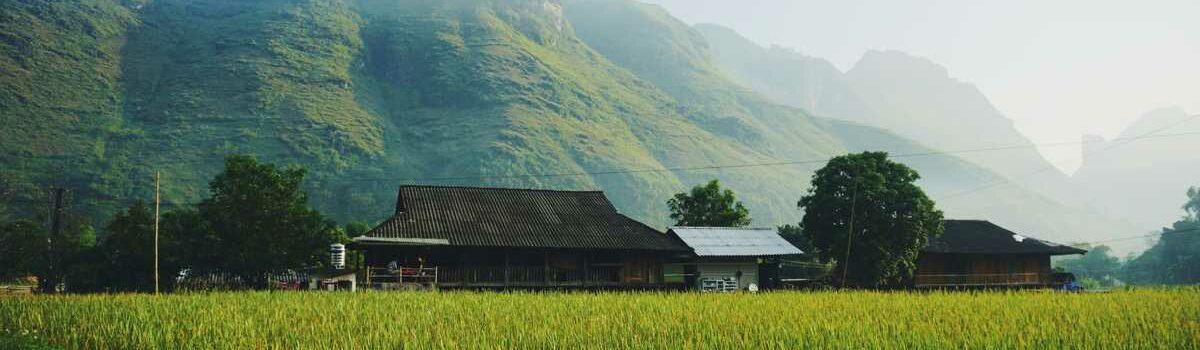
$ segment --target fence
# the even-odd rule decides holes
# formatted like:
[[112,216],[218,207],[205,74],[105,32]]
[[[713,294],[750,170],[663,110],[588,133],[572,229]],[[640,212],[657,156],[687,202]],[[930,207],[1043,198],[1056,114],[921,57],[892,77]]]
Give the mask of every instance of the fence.
[[927,274],[917,275],[915,283],[917,287],[954,287],[961,286],[965,287],[990,286],[1031,286],[1050,285],[1052,280],[1050,274],[1034,273],[1014,273],[1010,274]]
[[22,278],[14,278],[0,279],[0,295],[8,295],[31,294],[33,293],[37,286],[37,279],[33,277],[26,277]]
[[449,266],[425,267],[423,276],[437,276],[433,280],[404,273],[402,280],[397,272],[417,269],[417,267],[401,267],[391,270],[381,267],[368,267],[369,287],[385,288],[385,284],[419,284],[431,287],[437,285],[452,287],[461,286],[502,287],[506,286],[519,287],[617,286],[622,284],[623,266],[591,266],[586,274],[580,269],[566,269],[535,265],[513,265],[508,267],[500,266]]
[[209,272],[185,271],[176,280],[176,290],[185,291],[225,291],[259,289],[282,290],[290,290],[307,289],[309,278],[308,273],[301,271],[287,271],[267,273],[263,275],[261,280],[248,280],[238,275],[222,272]]

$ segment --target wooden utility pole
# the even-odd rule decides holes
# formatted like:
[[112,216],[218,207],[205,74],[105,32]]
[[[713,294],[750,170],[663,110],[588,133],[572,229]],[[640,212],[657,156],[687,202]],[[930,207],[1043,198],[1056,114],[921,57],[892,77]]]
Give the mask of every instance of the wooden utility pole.
[[39,280],[42,293],[53,293],[57,291],[57,286],[61,281],[60,276],[62,267],[60,263],[61,253],[57,247],[61,246],[62,234],[64,224],[63,219],[66,191],[64,187],[52,188],[53,202],[53,208],[50,214],[51,227],[47,237],[48,266],[47,271],[49,271],[46,281]]
[[850,250],[851,252],[852,237],[854,232],[853,227],[855,217],[856,207],[857,187],[857,183],[853,182],[852,198],[850,216],[850,220],[848,224],[847,241],[847,247],[845,257],[842,263],[843,267],[842,288],[845,288],[849,262]]
[[155,199],[154,234],[154,290],[156,295],[159,294],[159,220],[160,198],[160,172],[156,170],[155,179]]

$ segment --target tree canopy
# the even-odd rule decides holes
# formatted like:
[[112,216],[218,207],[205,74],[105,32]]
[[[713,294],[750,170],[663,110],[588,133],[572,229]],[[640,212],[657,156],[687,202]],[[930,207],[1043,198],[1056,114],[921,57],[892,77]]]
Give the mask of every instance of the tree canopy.
[[[126,209],[118,212],[105,228],[106,234],[97,246],[97,257],[103,265],[105,289],[116,291],[132,291],[149,292],[154,290],[154,219],[152,210],[143,201],[137,201]],[[177,268],[160,268],[160,276],[163,282],[170,282]],[[173,254],[165,254],[160,260],[160,265],[171,265]],[[160,245],[165,237],[160,237]]]
[[335,224],[308,206],[308,196],[301,188],[305,172],[302,168],[279,169],[275,165],[258,163],[252,156],[236,155],[227,157],[224,171],[216,176],[210,184],[211,197],[202,201],[195,212],[181,212],[171,216],[169,228],[181,230],[184,235],[176,244],[187,245],[178,249],[201,248],[188,256],[187,267],[199,270],[221,271],[261,284],[266,273],[321,264],[330,244],[338,241],[339,233]]
[[1081,246],[1080,248],[1088,250],[1086,254],[1081,257],[1067,258],[1057,261],[1055,266],[1072,273],[1089,288],[1113,286],[1118,279],[1121,271],[1121,264],[1119,259],[1113,255],[1110,247],[1104,245],[1092,246]]
[[805,213],[800,226],[823,262],[836,261],[834,276],[847,285],[863,287],[893,287],[902,285],[910,279],[916,267],[916,259],[930,238],[940,235],[943,230],[942,213],[915,182],[920,177],[917,172],[907,166],[888,160],[886,152],[865,152],[835,157],[813,175],[809,192],[799,200],[798,205]]
[[718,180],[714,179],[704,185],[697,185],[688,192],[676,193],[667,203],[671,211],[670,218],[675,221],[675,225],[682,226],[740,227],[749,225],[751,221],[749,212],[737,198],[733,191],[728,189],[722,189]]
[[1200,189],[1191,186],[1186,193],[1188,198],[1183,207],[1185,214],[1185,221],[1188,217],[1193,221],[1200,220]]
[[1187,190],[1187,199],[1183,207],[1185,215],[1170,227],[1162,229],[1157,242],[1139,256],[1128,261],[1122,268],[1123,281],[1133,284],[1191,284],[1200,283],[1200,190],[1194,187]]
[[28,276],[34,274],[44,257],[45,245],[45,234],[43,226],[28,220],[18,220],[11,222],[0,224],[0,279],[8,279]]
[[799,225],[785,224],[777,228],[779,235],[787,241],[802,251],[807,255],[814,256],[816,255],[815,249],[812,244],[812,240],[804,234],[803,230]]

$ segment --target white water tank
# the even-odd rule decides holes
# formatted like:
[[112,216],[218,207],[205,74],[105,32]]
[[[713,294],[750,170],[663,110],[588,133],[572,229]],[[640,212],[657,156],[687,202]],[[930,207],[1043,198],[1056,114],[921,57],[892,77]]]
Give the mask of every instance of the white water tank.
[[335,269],[345,269],[345,260],[346,250],[345,245],[339,243],[335,243],[330,245],[331,262],[331,266]]

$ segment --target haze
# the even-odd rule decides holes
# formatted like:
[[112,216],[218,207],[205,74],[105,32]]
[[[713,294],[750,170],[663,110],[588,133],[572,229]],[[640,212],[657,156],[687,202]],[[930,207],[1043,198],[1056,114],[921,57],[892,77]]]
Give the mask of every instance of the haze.
[[[670,13],[690,23],[714,23],[729,27],[762,44],[789,47],[811,56],[826,58],[843,70],[849,69],[867,49],[893,49],[924,57],[947,67],[952,77],[975,84],[1027,137],[1038,143],[1076,141],[1085,133],[1112,138],[1146,112],[1160,107],[1178,106],[1190,113],[1200,112],[1200,64],[1200,25],[1195,16],[1200,13],[1200,1],[1149,1],[1136,3],[1112,1],[1020,1],[990,2],[925,0],[898,2],[865,1],[699,0],[646,0],[664,6]],[[1040,151],[1064,172],[1071,173],[1080,165],[1080,146],[1041,147]]]

